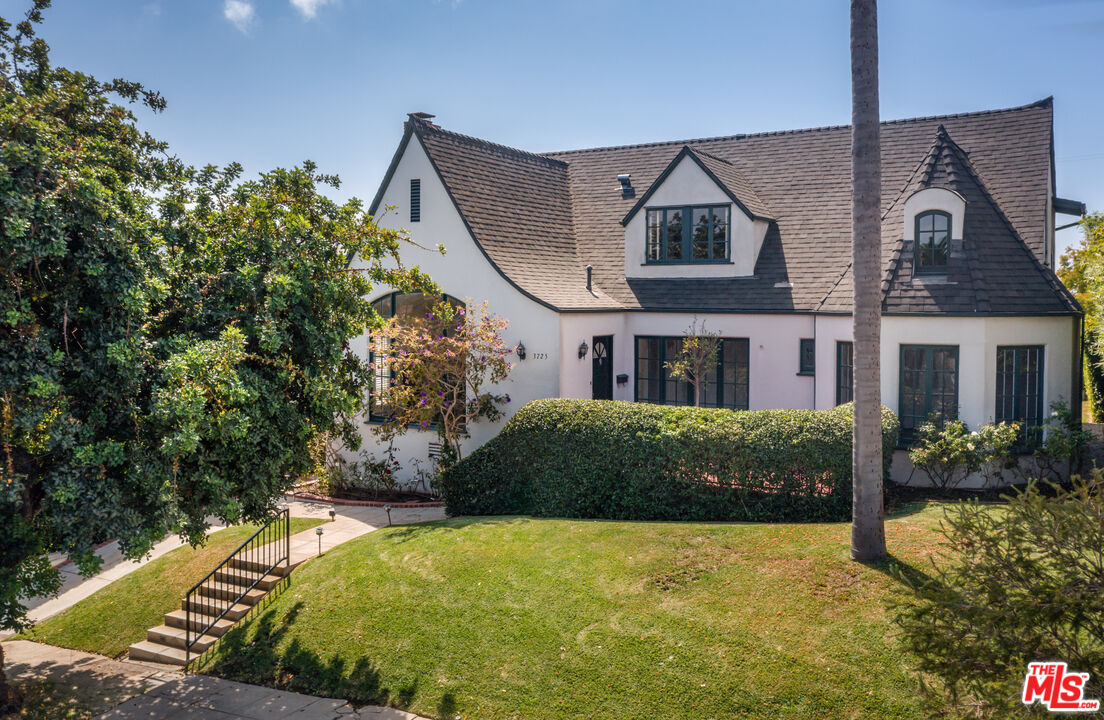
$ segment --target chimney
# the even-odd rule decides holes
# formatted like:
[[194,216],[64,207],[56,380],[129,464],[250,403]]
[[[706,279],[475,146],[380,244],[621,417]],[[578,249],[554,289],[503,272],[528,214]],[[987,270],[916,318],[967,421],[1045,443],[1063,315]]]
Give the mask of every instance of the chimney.
[[435,129],[440,129],[440,126],[429,121],[435,117],[435,115],[424,112],[414,112],[408,114],[408,120],[404,124],[404,131],[407,129],[410,123],[422,124]]

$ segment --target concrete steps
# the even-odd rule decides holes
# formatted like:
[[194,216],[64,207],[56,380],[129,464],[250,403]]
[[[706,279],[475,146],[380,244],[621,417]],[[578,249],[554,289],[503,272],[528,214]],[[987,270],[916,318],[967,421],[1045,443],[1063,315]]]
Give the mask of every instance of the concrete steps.
[[180,666],[184,666],[189,655],[185,650],[187,641],[186,628],[190,622],[192,632],[205,631],[192,645],[190,658],[194,659],[210,648],[273,589],[281,583],[292,568],[280,566],[267,573],[265,566],[247,560],[231,559],[225,568],[215,573],[210,584],[201,586],[191,600],[182,600],[181,609],[164,614],[164,624],[147,630],[147,639],[130,645],[129,654],[130,659]]

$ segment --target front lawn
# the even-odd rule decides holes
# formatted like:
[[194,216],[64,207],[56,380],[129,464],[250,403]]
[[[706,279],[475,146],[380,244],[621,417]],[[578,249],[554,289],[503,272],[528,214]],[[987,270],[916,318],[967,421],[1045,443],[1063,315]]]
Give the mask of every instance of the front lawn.
[[941,505],[917,504],[887,522],[888,543],[896,559],[873,569],[848,561],[849,524],[691,524],[507,518],[460,518],[430,524],[383,529],[341,546],[301,568],[288,592],[254,620],[228,634],[204,667],[209,673],[301,692],[396,706],[436,718],[803,718],[898,718],[920,716],[916,680],[908,671],[908,659],[891,638],[885,603],[904,575],[922,572],[937,542]]
[[[196,549],[187,546],[175,549],[139,568],[64,611],[40,623],[18,637],[44,643],[117,657],[135,642],[145,639],[147,630],[163,623],[163,614],[179,608],[184,594],[255,531],[257,525],[241,525],[212,533],[203,547]],[[322,520],[310,518],[290,518],[290,532],[294,534],[318,525]]]

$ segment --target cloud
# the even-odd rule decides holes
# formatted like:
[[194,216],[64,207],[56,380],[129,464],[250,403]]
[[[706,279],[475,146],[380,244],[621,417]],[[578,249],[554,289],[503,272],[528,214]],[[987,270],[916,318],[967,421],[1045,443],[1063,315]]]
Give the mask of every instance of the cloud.
[[249,0],[225,0],[223,11],[224,17],[233,24],[241,32],[246,32],[253,21],[255,14],[254,8]]
[[319,8],[324,5],[328,4],[331,0],[290,0],[292,6],[296,8],[305,19],[313,19],[317,14]]

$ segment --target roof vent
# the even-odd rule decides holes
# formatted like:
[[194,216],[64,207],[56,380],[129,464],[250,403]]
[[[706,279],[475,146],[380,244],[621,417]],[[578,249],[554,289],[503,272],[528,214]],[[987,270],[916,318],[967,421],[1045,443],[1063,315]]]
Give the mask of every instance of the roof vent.
[[617,177],[621,187],[622,198],[626,199],[635,197],[635,191],[631,184],[630,178],[630,174],[619,174]]

